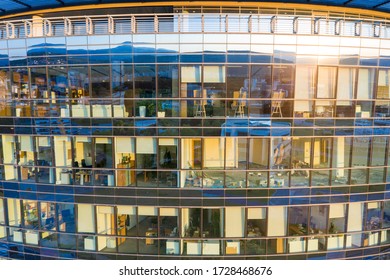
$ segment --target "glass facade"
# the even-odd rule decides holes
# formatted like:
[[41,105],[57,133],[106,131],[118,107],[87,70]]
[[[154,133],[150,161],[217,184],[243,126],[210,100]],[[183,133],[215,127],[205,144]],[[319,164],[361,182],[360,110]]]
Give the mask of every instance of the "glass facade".
[[0,232],[0,258],[31,259],[305,259],[389,259],[390,241],[390,81],[390,25],[385,21],[329,18],[325,20],[296,11],[291,15],[271,11],[219,8],[218,13],[206,7],[177,7],[174,14],[140,16],[115,14],[93,18],[36,18],[27,24],[17,20],[0,25]]

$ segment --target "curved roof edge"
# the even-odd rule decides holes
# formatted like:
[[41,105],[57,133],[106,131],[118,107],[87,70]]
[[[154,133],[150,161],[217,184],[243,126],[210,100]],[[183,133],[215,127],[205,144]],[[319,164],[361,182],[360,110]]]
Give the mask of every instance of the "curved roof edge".
[[240,6],[261,6],[265,8],[271,8],[275,7],[282,8],[298,8],[306,7],[307,9],[340,11],[341,12],[369,15],[381,17],[390,17],[390,1],[386,0],[373,1],[371,0],[266,0],[260,1],[252,0],[219,2],[221,1],[167,1],[145,0],[141,1],[131,0],[2,0],[0,3],[0,18],[8,18],[27,15],[31,15],[41,13],[51,13],[59,11],[80,10],[107,8],[154,6]]

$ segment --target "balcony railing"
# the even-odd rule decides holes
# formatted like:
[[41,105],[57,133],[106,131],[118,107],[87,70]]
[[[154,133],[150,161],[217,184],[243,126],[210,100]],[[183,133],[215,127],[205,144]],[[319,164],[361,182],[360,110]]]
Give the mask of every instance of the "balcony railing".
[[382,20],[351,18],[345,19],[304,15],[300,16],[253,14],[184,14],[177,13],[173,14],[115,15],[86,16],[41,18],[36,16],[31,19],[4,21],[0,22],[0,39],[8,39],[38,37],[85,35],[114,34],[174,33],[185,33],[217,32],[226,33],[264,33],[318,35],[370,37],[375,38],[390,38],[390,22]]

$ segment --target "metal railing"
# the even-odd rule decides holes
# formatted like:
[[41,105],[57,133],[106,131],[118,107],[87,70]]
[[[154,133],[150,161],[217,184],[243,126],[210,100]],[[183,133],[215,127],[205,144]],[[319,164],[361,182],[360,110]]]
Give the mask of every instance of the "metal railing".
[[41,18],[37,17],[30,19],[4,21],[0,22],[0,39],[7,39],[39,37],[85,35],[112,34],[165,33],[171,33],[175,32],[184,33],[218,32],[223,33],[258,33],[291,34],[346,36],[381,38],[390,38],[390,21],[381,20],[353,18],[343,19],[338,18],[309,16],[305,15],[299,16],[294,15],[236,14],[176,14],[109,15]]

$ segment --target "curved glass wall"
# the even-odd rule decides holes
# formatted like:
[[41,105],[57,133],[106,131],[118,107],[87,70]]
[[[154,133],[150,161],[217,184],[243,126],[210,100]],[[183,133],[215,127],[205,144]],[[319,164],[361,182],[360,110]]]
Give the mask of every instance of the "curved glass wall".
[[0,40],[0,195],[0,244],[8,249],[0,252],[2,258],[34,259],[69,258],[97,259],[214,258],[279,259],[388,258],[390,245],[390,208],[388,183],[390,96],[388,57],[390,51],[385,24],[365,23],[349,25],[350,21],[323,21],[304,18],[233,14],[224,17],[211,14],[180,14],[159,16],[158,27],[147,17],[141,22],[139,18],[114,16],[106,22],[67,20],[42,20],[42,26],[8,23],[4,39]]

